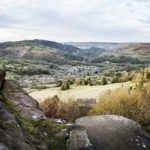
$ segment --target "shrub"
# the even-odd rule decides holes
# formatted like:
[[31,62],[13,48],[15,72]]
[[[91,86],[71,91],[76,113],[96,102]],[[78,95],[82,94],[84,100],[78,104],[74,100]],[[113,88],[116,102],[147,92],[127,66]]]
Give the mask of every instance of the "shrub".
[[103,85],[106,85],[107,83],[107,81],[105,77],[103,77],[101,81],[102,86]]
[[64,103],[60,100],[59,100],[58,96],[53,96],[55,97],[45,99],[40,105],[41,108],[44,112],[48,118],[59,118],[64,119],[68,121],[74,121],[79,117],[81,117],[87,115],[89,111],[91,108],[92,107],[87,107],[84,103],[77,101],[68,100],[68,102]]
[[91,108],[86,106],[84,103],[77,101],[73,101],[70,99],[66,104],[65,102],[64,108],[66,115],[65,114],[66,118],[65,119],[72,122],[76,120],[78,118],[84,116],[86,116]]
[[83,80],[83,85],[88,85],[88,80],[84,79]]
[[46,99],[41,103],[40,104],[41,109],[43,110],[47,117],[51,118],[56,117],[56,118],[59,117],[63,117],[63,112],[60,116],[60,112],[58,114],[58,109],[60,111],[60,106],[61,108],[62,103],[59,99],[57,95],[53,97],[51,97]]
[[146,80],[149,80],[150,78],[150,66],[148,69],[147,67],[144,71],[144,76]]
[[69,81],[64,81],[61,85],[61,90],[66,90],[70,89],[70,85]]
[[143,88],[144,82],[144,80],[142,78],[139,82],[139,83],[136,84],[136,87],[140,89]]
[[90,115],[97,115],[114,114],[123,116],[136,121],[140,123],[146,130],[150,132],[150,83],[147,83],[147,85],[140,89],[133,89],[128,90],[122,89],[108,93],[108,94],[103,96],[100,101],[96,104],[90,112]]
[[118,83],[119,81],[119,80],[118,76],[115,76],[113,77],[111,82],[114,83]]
[[143,69],[145,70],[140,71],[134,75],[134,82],[138,83],[142,81],[144,82],[142,83],[147,82],[148,82],[150,78],[150,67],[148,68]]
[[150,79],[150,72],[147,72],[146,75],[146,79]]
[[58,81],[57,82],[57,87],[61,87],[62,83],[62,81],[60,80]]

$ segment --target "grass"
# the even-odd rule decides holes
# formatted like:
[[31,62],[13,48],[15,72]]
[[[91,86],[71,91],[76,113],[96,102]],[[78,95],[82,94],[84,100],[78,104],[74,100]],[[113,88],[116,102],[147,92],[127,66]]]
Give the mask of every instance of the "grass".
[[95,86],[71,86],[71,88],[70,90],[62,91],[61,92],[60,87],[50,88],[45,89],[38,91],[40,90],[34,91],[36,90],[32,91],[31,92],[28,88],[27,91],[29,94],[31,96],[39,102],[41,102],[45,99],[49,97],[54,97],[52,96],[58,95],[58,96],[62,101],[66,101],[71,98],[72,99],[76,100],[78,98],[85,99],[87,98],[98,99],[105,93],[110,90],[114,90],[118,88],[128,88],[132,86],[133,88],[134,84],[130,82],[126,82],[124,83],[118,83],[105,85]]
[[0,128],[4,130],[10,128],[17,128],[17,125],[15,123],[11,123],[0,121]]

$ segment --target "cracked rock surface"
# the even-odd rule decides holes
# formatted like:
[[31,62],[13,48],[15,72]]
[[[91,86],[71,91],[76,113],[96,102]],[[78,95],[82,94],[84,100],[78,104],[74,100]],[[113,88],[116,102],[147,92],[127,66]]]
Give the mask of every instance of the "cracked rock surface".
[[76,120],[76,124],[84,127],[87,133],[87,135],[89,139],[93,146],[93,149],[96,150],[150,150],[150,137],[146,132],[141,129],[140,125],[135,122],[131,120],[120,116],[110,115],[103,115],[101,116],[96,116],[82,117]]
[[31,97],[23,91],[21,87],[14,81],[5,81],[4,86],[2,90],[4,94],[4,95],[7,99],[12,100],[15,105],[19,111],[23,113],[26,118],[31,119],[44,117],[44,113],[43,112],[39,110],[38,102]]

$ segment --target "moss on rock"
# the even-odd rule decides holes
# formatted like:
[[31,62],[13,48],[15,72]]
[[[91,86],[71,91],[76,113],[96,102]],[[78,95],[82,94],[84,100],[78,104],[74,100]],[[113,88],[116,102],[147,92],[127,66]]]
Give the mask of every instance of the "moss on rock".
[[13,101],[5,98],[2,92],[0,92],[0,101],[2,101],[9,112],[14,115],[18,124],[5,122],[4,121],[0,121],[0,128],[3,130],[5,130],[9,128],[16,128],[18,127],[23,134],[25,139],[24,138],[26,144],[30,145],[30,147],[34,149],[49,150],[65,150],[66,148],[66,144],[64,139],[56,137],[55,135],[63,129],[66,126],[62,125],[53,123],[50,119],[45,118],[34,121],[32,121],[24,117],[24,116],[21,112],[16,109],[18,108],[14,105]]

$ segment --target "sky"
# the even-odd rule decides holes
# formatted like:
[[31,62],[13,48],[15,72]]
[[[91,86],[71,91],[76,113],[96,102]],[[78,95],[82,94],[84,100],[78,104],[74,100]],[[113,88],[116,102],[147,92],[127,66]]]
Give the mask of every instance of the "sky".
[[60,42],[121,42],[150,42],[150,0],[0,0],[0,42],[7,41],[13,41],[29,39],[42,39]]

